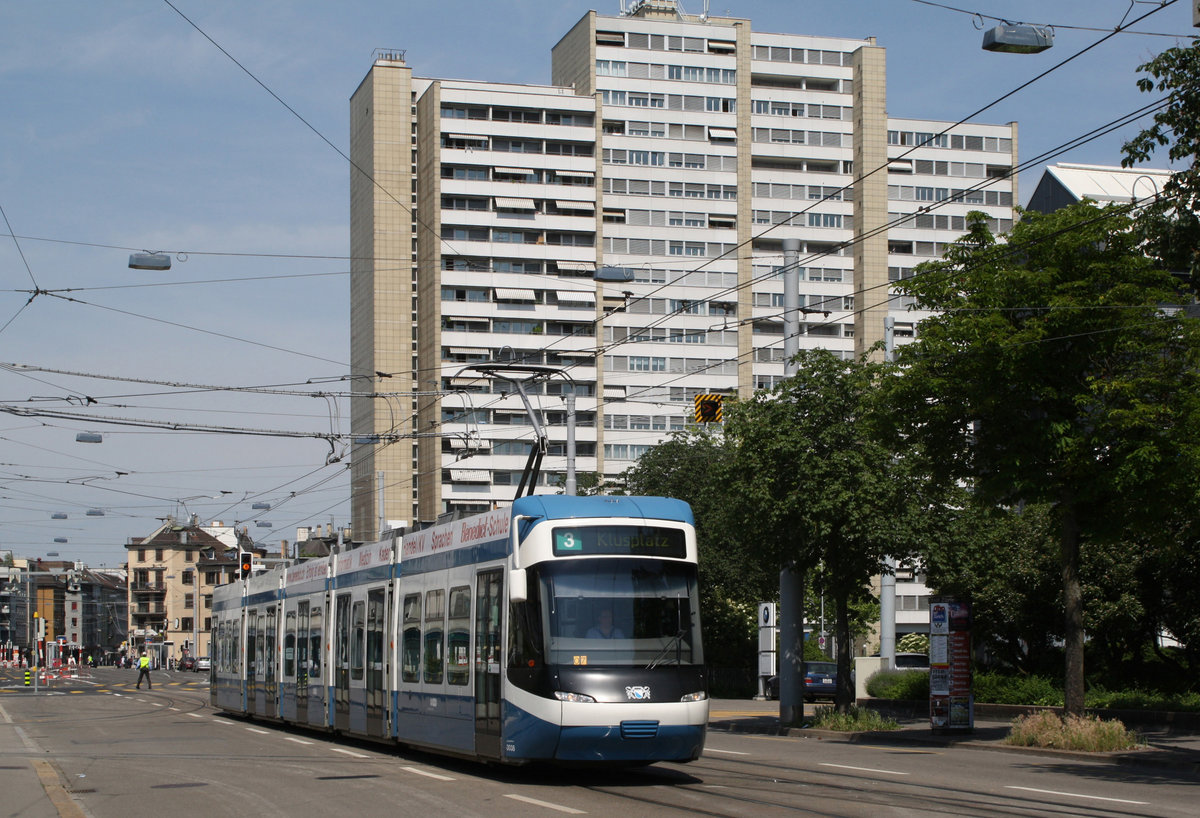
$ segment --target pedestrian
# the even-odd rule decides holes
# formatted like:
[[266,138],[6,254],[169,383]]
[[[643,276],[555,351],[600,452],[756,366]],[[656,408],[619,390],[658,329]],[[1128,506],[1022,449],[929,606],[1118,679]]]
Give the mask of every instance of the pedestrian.
[[145,678],[147,685],[147,689],[152,689],[150,674],[151,661],[149,656],[144,652],[142,652],[138,661],[139,673],[136,685],[136,688],[140,690],[140,685],[143,678]]

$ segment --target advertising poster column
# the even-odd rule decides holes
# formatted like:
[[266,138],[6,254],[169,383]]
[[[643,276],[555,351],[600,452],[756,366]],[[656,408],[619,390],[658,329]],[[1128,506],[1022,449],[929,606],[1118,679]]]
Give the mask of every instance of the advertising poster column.
[[942,733],[972,732],[973,728],[973,700],[971,666],[970,603],[948,597],[932,597],[930,604],[930,721],[932,731]]

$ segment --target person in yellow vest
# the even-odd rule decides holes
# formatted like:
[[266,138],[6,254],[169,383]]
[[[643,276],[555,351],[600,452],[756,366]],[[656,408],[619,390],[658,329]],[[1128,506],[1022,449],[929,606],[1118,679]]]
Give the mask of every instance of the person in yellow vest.
[[146,680],[148,689],[152,689],[150,674],[151,661],[149,656],[144,652],[142,652],[138,661],[139,675],[137,681],[136,688],[140,690],[140,685],[143,678]]

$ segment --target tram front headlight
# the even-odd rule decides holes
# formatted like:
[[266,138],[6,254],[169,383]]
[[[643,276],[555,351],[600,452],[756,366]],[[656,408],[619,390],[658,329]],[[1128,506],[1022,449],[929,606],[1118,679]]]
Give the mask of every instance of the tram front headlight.
[[555,691],[555,696],[559,701],[579,703],[596,703],[594,697],[585,694],[562,691]]
[[683,696],[680,701],[683,702],[692,702],[703,701],[707,699],[707,693],[704,691],[699,691],[690,693]]

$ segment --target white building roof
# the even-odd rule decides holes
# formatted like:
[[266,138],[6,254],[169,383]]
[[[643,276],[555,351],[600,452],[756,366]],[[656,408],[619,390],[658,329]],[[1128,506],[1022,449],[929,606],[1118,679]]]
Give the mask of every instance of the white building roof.
[[1078,200],[1089,198],[1102,204],[1110,202],[1129,202],[1134,198],[1147,199],[1162,191],[1164,183],[1170,178],[1171,172],[1166,170],[1060,163],[1047,167],[1046,172],[1051,175]]

